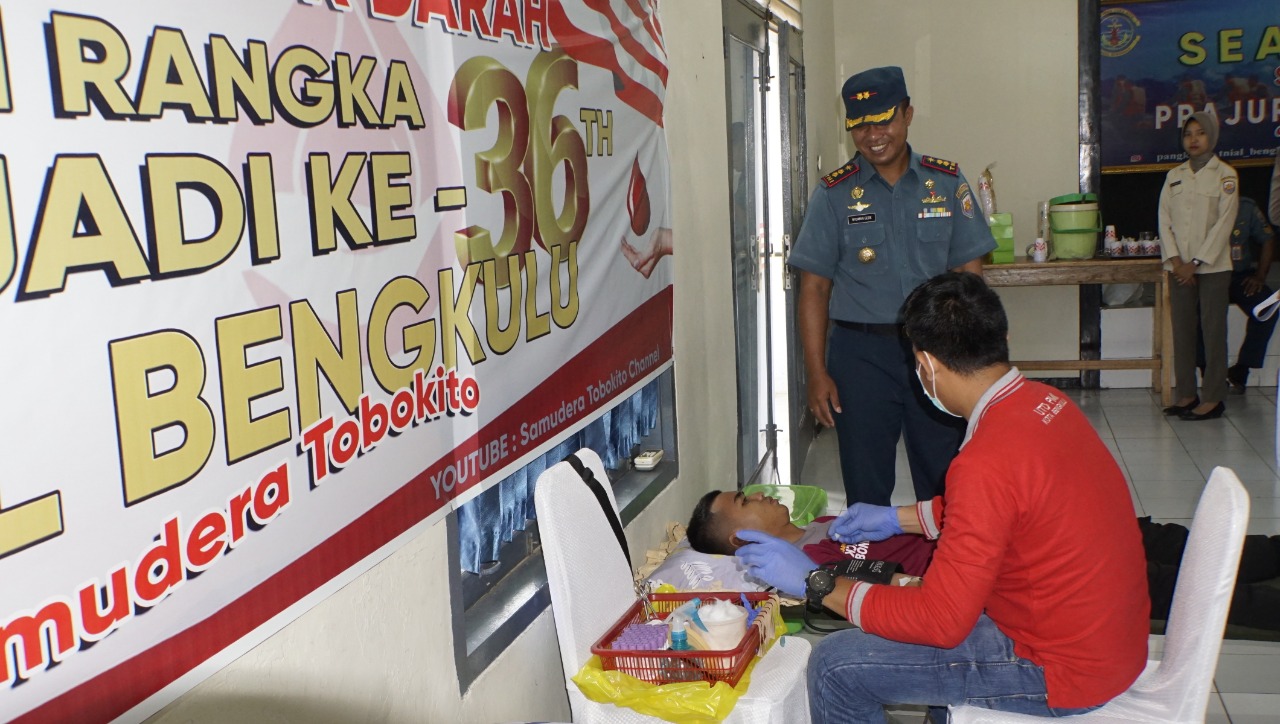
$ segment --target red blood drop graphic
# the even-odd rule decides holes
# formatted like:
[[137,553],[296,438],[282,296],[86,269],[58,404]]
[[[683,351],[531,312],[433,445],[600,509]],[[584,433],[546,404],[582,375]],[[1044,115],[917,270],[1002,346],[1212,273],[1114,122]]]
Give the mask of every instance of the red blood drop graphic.
[[638,236],[644,234],[650,224],[650,205],[647,190],[647,183],[639,165],[638,158],[633,163],[628,193],[628,208],[632,231]]

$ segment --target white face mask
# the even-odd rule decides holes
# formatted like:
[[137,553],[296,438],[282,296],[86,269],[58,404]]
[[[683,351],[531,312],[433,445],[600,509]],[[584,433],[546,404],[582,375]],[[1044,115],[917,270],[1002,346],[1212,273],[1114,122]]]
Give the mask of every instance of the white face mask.
[[926,396],[937,409],[946,414],[955,417],[960,417],[946,408],[936,394],[936,370],[931,356],[927,352],[923,353],[930,366],[933,377],[933,390],[932,394],[925,385],[920,370],[920,366],[918,362],[916,370],[917,377]]

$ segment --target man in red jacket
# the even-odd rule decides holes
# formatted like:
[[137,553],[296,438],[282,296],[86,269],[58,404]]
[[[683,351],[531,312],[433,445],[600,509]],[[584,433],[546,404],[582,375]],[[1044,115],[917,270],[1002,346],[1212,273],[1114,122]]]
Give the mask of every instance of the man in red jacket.
[[905,300],[903,316],[924,391],[940,410],[968,420],[964,442],[947,473],[946,496],[900,508],[855,504],[830,525],[829,535],[837,541],[878,540],[906,532],[938,539],[932,562],[921,580],[896,574],[877,583],[830,575],[785,540],[756,531],[740,531],[738,556],[751,574],[790,594],[843,614],[859,628],[828,635],[813,651],[808,676],[812,721],[883,722],[883,704],[970,705],[1048,716],[1079,713],[1105,704],[1132,684],[1146,664],[1149,608],[1142,543],[1124,475],[1081,411],[1057,389],[1024,379],[1008,362],[1007,319],[998,297],[976,274],[948,272],[921,285]]

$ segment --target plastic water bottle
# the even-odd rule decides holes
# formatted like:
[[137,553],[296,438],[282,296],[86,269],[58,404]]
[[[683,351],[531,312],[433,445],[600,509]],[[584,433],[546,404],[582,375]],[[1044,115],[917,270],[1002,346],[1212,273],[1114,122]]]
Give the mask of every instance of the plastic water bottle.
[[670,628],[671,650],[691,650],[688,643],[686,630],[687,620],[682,616],[673,616],[669,624]]

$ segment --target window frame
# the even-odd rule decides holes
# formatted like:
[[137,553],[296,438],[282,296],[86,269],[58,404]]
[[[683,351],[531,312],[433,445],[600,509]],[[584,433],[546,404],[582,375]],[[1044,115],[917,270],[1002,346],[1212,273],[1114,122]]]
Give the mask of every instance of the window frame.
[[[528,550],[522,560],[508,559],[503,566],[518,560],[510,571],[494,584],[487,585],[476,580],[477,575],[462,571],[457,508],[445,515],[453,650],[460,695],[465,695],[471,685],[550,605],[550,596],[536,521],[531,521],[524,531],[516,531],[511,542],[504,545],[500,558],[505,558],[509,550]],[[640,449],[663,449],[663,460],[651,471],[640,471],[631,467],[629,458],[625,469],[609,471],[612,489],[619,508],[619,516],[624,527],[633,520],[678,477],[679,467],[677,444],[674,364],[634,388],[633,394],[639,394],[648,383],[659,382],[658,421],[654,428],[639,444]],[[595,411],[545,446],[548,451],[570,436],[580,431],[605,413],[631,398],[621,397],[608,409]],[[487,589],[467,608],[467,598],[482,588]]]

